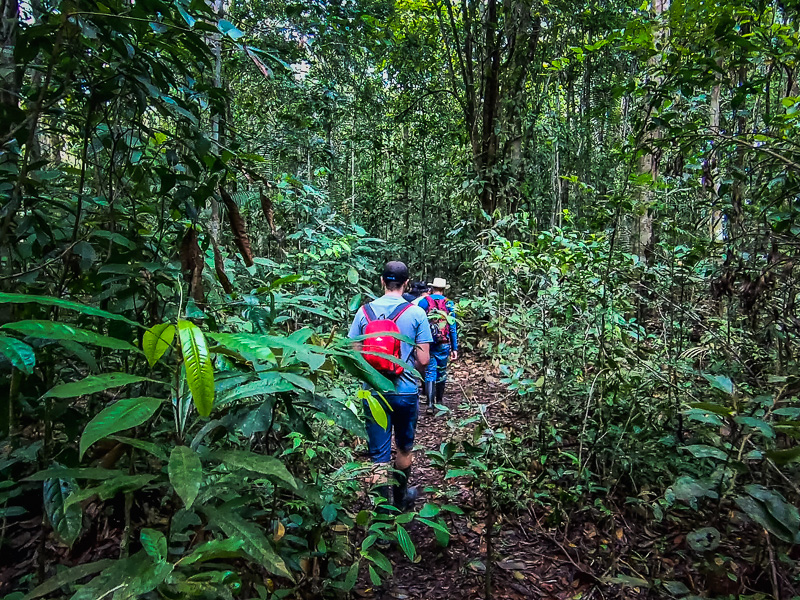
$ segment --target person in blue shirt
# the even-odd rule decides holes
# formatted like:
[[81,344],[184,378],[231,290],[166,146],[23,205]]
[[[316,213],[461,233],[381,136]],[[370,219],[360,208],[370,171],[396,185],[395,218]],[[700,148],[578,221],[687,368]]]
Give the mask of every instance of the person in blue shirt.
[[[419,411],[419,391],[414,372],[424,373],[429,360],[429,346],[432,341],[431,331],[426,313],[420,308],[409,304],[403,297],[403,292],[409,277],[408,269],[404,263],[394,260],[385,265],[381,279],[384,295],[369,303],[376,319],[389,318],[405,305],[409,307],[397,317],[396,324],[402,335],[414,341],[413,345],[402,340],[399,358],[405,363],[404,372],[393,380],[396,392],[382,394],[391,409],[386,411],[387,427],[383,427],[370,418],[371,412],[365,399],[364,404],[367,417],[368,454],[373,462],[387,465],[391,459],[391,443],[393,429],[396,448],[395,465],[397,484],[394,489],[394,505],[402,510],[412,508],[416,495],[416,489],[408,487],[413,457],[412,453]],[[368,322],[362,306],[356,314],[349,331],[349,339],[363,335]],[[384,475],[376,492],[385,499],[390,499]],[[362,344],[355,341],[355,345],[359,350]],[[363,388],[370,389],[366,383]]]
[[458,344],[457,327],[454,303],[443,294],[450,287],[444,278],[435,278],[430,285],[430,293],[420,298],[414,302],[427,313],[431,325],[434,341],[430,348],[430,359],[425,375],[424,390],[427,401],[427,414],[434,414],[434,403],[441,404],[443,399],[447,377],[448,360],[458,360]]

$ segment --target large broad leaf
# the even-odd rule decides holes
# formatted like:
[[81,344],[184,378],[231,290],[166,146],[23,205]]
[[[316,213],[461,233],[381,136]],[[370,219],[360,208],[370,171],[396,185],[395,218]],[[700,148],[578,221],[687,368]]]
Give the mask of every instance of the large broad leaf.
[[276,359],[273,351],[267,340],[258,335],[246,334],[210,333],[209,336],[213,338],[219,345],[227,349],[238,353],[247,360],[254,362],[261,362],[276,363]]
[[224,395],[220,403],[227,403],[236,400],[256,396],[276,394],[276,393],[293,391],[295,388],[292,384],[282,378],[275,373],[268,373],[269,377],[255,381],[250,382],[235,388]]
[[397,525],[397,529],[396,531],[399,544],[408,558],[413,562],[416,556],[416,548],[408,533],[406,531],[401,525]]
[[295,479],[280,460],[272,456],[257,454],[252,452],[241,450],[224,450],[211,453],[209,457],[213,460],[218,460],[230,468],[239,468],[248,470],[268,476],[272,476],[282,480],[295,488],[297,487]]
[[193,550],[189,555],[181,559],[181,564],[185,565],[220,558],[227,558],[238,555],[240,550],[244,545],[244,540],[240,539],[231,538],[223,539],[211,540],[200,545]]
[[744,488],[748,495],[735,498],[737,505],[752,519],[780,539],[790,543],[800,543],[800,514],[796,507],[786,502],[781,494],[758,485],[749,485]]
[[795,447],[788,449],[768,451],[765,455],[779,465],[784,465],[793,462],[800,462],[800,446],[795,446]]
[[143,550],[130,557],[117,561],[86,585],[80,587],[70,600],[126,600],[139,597],[150,592],[166,580],[174,568],[173,564],[155,561]]
[[202,483],[202,467],[200,459],[197,453],[188,446],[177,446],[171,451],[168,467],[169,478],[176,492],[187,508],[191,507],[197,496]]
[[243,541],[242,549],[254,559],[264,566],[269,572],[294,580],[283,561],[274,550],[260,527],[253,523],[246,521],[229,510],[222,508],[218,509],[205,506],[204,511],[211,522],[222,530],[229,537]]
[[363,357],[360,353],[352,353],[338,352],[334,354],[334,359],[345,371],[359,379],[368,383],[374,388],[383,392],[395,392],[394,383],[374,369]]
[[144,333],[142,343],[142,349],[151,367],[155,365],[171,345],[175,337],[176,329],[174,325],[167,323],[163,323],[154,326]]
[[75,327],[59,322],[40,320],[28,320],[2,325],[3,329],[15,331],[23,335],[36,338],[54,340],[67,340],[81,343],[85,343],[117,350],[126,350],[134,352],[139,352],[136,348],[127,342],[119,339],[95,333],[95,332]]
[[139,382],[147,381],[157,383],[161,383],[155,380],[139,376],[121,372],[116,372],[92,376],[89,376],[80,381],[62,384],[54,387],[44,395],[48,397],[63,398],[72,398],[91,394]]
[[119,475],[105,481],[100,485],[90,488],[75,491],[68,496],[65,502],[65,506],[69,507],[88,499],[96,495],[102,500],[107,500],[113,497],[119,493],[136,491],[148,484],[156,476],[151,474],[141,474],[137,475]]
[[24,481],[43,481],[54,478],[70,479],[72,478],[77,479],[102,480],[121,475],[122,471],[99,468],[75,468],[56,467],[39,471],[25,478]]
[[246,437],[250,437],[255,434],[268,431],[273,421],[273,413],[274,399],[267,399],[256,408],[252,409],[242,422],[240,426],[241,433]]
[[80,534],[82,527],[82,510],[79,504],[66,504],[66,498],[78,489],[77,483],[72,478],[51,478],[43,481],[43,491],[45,512],[54,532],[62,542],[71,547]]
[[199,414],[204,417],[209,416],[213,407],[215,390],[213,366],[209,350],[206,343],[205,337],[200,329],[190,321],[180,320],[178,326],[182,353],[185,366],[186,380],[196,408]]
[[6,357],[14,367],[29,375],[33,373],[33,368],[36,362],[33,348],[21,341],[11,337],[0,336],[0,353]]
[[734,390],[733,382],[727,377],[723,375],[714,375],[704,374],[704,376],[713,388],[722,392],[728,395],[732,395]]
[[141,425],[151,418],[163,401],[157,398],[141,397],[119,400],[96,415],[87,425],[80,439],[79,452],[81,459],[89,447],[96,442],[115,433]]
[[140,533],[140,540],[143,548],[148,555],[156,562],[166,562],[167,556],[167,540],[162,532],[150,528],[143,528]]
[[70,310],[74,310],[87,315],[103,317],[108,319],[122,321],[135,326],[139,325],[123,316],[112,313],[93,307],[84,305],[73,301],[52,297],[21,294],[4,293],[0,293],[0,303],[12,303],[25,304],[34,303],[46,306],[54,306]]
[[83,564],[64,570],[35,588],[30,593],[23,597],[23,600],[31,600],[51,593],[66,585],[70,584],[78,580],[108,568],[116,562],[110,559],[104,559],[96,562]]
[[363,438],[367,438],[365,426],[361,418],[341,402],[331,399],[316,395],[307,394],[303,397],[309,404],[329,417],[338,425],[359,437]]

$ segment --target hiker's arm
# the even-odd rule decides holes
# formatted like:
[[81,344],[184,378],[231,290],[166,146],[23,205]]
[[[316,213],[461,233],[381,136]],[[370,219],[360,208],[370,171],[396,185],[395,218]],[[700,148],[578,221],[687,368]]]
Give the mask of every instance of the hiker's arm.
[[415,366],[422,374],[430,361],[430,353],[429,349],[430,345],[429,343],[421,343],[416,346],[415,353]]

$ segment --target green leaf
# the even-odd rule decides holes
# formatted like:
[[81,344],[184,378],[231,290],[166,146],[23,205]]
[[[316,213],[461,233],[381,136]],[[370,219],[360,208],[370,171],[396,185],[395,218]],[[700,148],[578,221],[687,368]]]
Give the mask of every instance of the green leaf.
[[273,379],[262,379],[244,384],[237,387],[224,395],[219,404],[227,403],[244,398],[248,398],[256,396],[277,394],[283,392],[289,392],[295,389],[293,385],[287,381],[277,376]]
[[795,544],[800,542],[800,514],[796,507],[786,502],[781,494],[758,485],[749,485],[744,488],[748,495],[735,498],[736,503],[749,517],[782,540]]
[[388,418],[384,409],[378,400],[374,396],[370,390],[358,390],[358,397],[363,400],[366,401],[371,415],[375,422],[384,429],[387,429],[388,425]]
[[246,359],[252,362],[264,362],[276,364],[277,360],[271,346],[268,344],[268,340],[259,335],[249,334],[241,334],[209,333],[209,337],[213,339],[220,345],[229,350],[239,353]]
[[118,432],[138,426],[149,420],[162,404],[162,399],[147,397],[139,397],[119,400],[101,411],[88,423],[81,437],[79,447],[79,457],[82,458],[88,448],[96,442]]
[[66,383],[56,386],[50,390],[45,395],[46,397],[65,398],[72,398],[87,395],[130,384],[144,381],[158,383],[162,383],[155,380],[148,378],[121,372],[115,372],[89,376],[77,382]]
[[778,465],[783,465],[795,462],[800,462],[800,446],[795,446],[794,448],[779,450],[774,450],[766,452],[766,456]]
[[369,565],[368,567],[368,571],[371,583],[375,586],[381,586],[382,582],[381,578],[375,570],[373,566]]
[[476,473],[472,470],[466,469],[451,469],[446,472],[445,479],[446,479],[464,476],[475,477]]
[[218,23],[218,27],[220,32],[228,36],[235,41],[243,37],[244,33],[234,26],[231,22],[224,19],[220,19]]
[[213,407],[214,399],[214,372],[210,353],[206,344],[205,337],[200,329],[190,321],[180,320],[178,324],[179,333],[186,374],[186,380],[198,413],[203,417],[209,416]]
[[347,279],[350,284],[355,285],[359,282],[359,273],[354,267],[350,267],[347,274]]
[[21,294],[4,293],[0,293],[0,304],[5,303],[9,303],[26,304],[33,303],[45,306],[54,306],[70,310],[74,310],[86,315],[103,317],[103,318],[125,322],[138,327],[137,323],[123,316],[108,312],[94,307],[88,306],[72,301],[53,297]]
[[423,507],[419,512],[419,517],[430,518],[434,517],[440,513],[440,507],[430,503],[426,503]]
[[32,348],[27,344],[12,337],[0,336],[0,354],[4,355],[10,362],[12,366],[29,375],[33,373],[33,369],[36,363],[35,354]]
[[711,375],[705,374],[704,376],[709,382],[712,388],[723,392],[729,395],[733,395],[733,384],[730,378],[722,375]]
[[149,483],[156,476],[151,474],[142,474],[138,475],[121,475],[112,478],[95,487],[75,491],[68,496],[65,503],[67,507],[71,506],[97,495],[102,500],[107,500],[122,492],[130,492],[138,490]]
[[43,481],[54,478],[71,479],[103,480],[123,474],[120,472],[122,471],[99,468],[73,468],[56,467],[39,471],[25,478],[24,481]]
[[416,549],[414,544],[406,530],[402,526],[398,525],[396,531],[399,544],[409,560],[413,561],[416,556]]
[[138,449],[140,449],[151,454],[163,462],[167,462],[168,458],[165,449],[161,446],[155,443],[129,437],[113,435],[109,438]]
[[324,521],[328,523],[332,523],[336,520],[338,513],[335,505],[331,504],[326,504],[322,511],[322,517]]
[[82,509],[78,504],[66,505],[66,498],[78,489],[77,483],[72,478],[51,478],[43,481],[43,491],[45,512],[54,532],[61,541],[71,547],[80,534],[82,527]]
[[29,320],[4,324],[1,329],[12,330],[29,337],[53,340],[67,340],[82,343],[87,343],[111,349],[138,352],[136,348],[127,342],[119,339],[101,335],[91,331],[78,328],[59,322],[39,320]]
[[84,564],[64,570],[35,588],[22,599],[25,600],[33,600],[37,598],[51,593],[65,586],[109,567],[116,562],[110,559],[104,559],[99,561]]
[[436,522],[426,518],[419,517],[418,520],[432,528],[436,536],[437,540],[441,545],[445,546],[449,543],[450,533],[447,527],[442,522]]
[[219,558],[229,558],[237,555],[244,545],[244,540],[240,539],[228,538],[226,539],[217,539],[211,540],[200,545],[193,549],[191,553],[179,561],[183,565],[191,564]]
[[177,446],[171,451],[168,467],[168,475],[174,489],[185,505],[187,509],[191,507],[197,496],[202,483],[202,466],[198,454],[188,446]]
[[462,515],[465,514],[464,512],[459,506],[451,504],[446,504],[441,507],[442,509],[443,510],[451,512],[458,515]]
[[343,403],[333,399],[325,398],[321,396],[308,394],[302,397],[309,404],[333,420],[336,424],[357,436],[363,438],[367,437],[364,423],[362,419]]
[[169,323],[163,323],[154,326],[144,333],[142,343],[142,349],[151,367],[155,365],[158,361],[169,348],[173,341],[175,336],[176,330],[175,326]]
[[142,550],[129,558],[116,561],[100,575],[87,584],[80,587],[70,600],[131,600],[149,593],[166,580],[174,568],[173,564],[161,562],[154,562],[150,556]]
[[722,450],[706,445],[690,445],[683,448],[690,452],[695,458],[712,458],[725,461],[728,457]]
[[374,547],[365,552],[362,550],[362,555],[372,561],[377,566],[388,574],[392,574],[392,565],[388,558],[381,552]]
[[192,16],[178,3],[175,4],[179,13],[183,18],[186,22],[189,28],[191,28],[196,24],[196,19]]
[[342,587],[343,591],[349,591],[353,589],[357,582],[359,569],[359,561],[356,561],[349,569]]
[[691,403],[689,406],[694,409],[700,410],[704,412],[710,412],[721,416],[728,417],[733,415],[731,410],[719,404],[710,402],[699,402],[697,403]]
[[262,528],[253,523],[246,521],[229,510],[221,508],[219,509],[208,506],[203,508],[210,521],[225,533],[228,537],[241,540],[243,550],[272,573],[295,580],[287,568],[283,560],[273,549],[263,532]]
[[353,296],[348,304],[348,308],[349,312],[354,312],[360,308],[362,299],[362,294],[358,293]]
[[284,372],[279,372],[280,377],[292,384],[293,388],[298,388],[313,393],[315,389],[314,383],[309,379],[294,373]]
[[143,528],[140,533],[140,539],[143,548],[147,554],[157,562],[166,562],[167,558],[167,540],[163,533],[150,528]]
[[263,475],[275,477],[287,483],[294,488],[298,487],[295,479],[280,460],[272,456],[264,455],[242,450],[224,450],[212,452],[209,456],[210,459],[220,461],[229,468],[237,469],[236,468],[249,470]]

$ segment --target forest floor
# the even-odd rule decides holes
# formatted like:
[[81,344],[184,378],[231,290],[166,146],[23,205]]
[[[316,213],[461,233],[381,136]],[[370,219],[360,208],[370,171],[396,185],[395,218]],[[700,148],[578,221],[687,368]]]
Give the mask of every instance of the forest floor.
[[[397,546],[386,552],[395,566],[393,575],[378,588],[370,587],[367,579],[356,590],[357,596],[379,600],[399,600],[474,599],[487,597],[486,579],[487,523],[485,504],[469,487],[463,487],[454,501],[465,510],[464,516],[451,515],[451,542],[445,549],[437,543],[431,529],[416,521],[409,524],[409,531],[419,554],[419,560],[413,564]],[[491,541],[494,551],[490,597],[498,599],[549,598],[590,598],[598,588],[600,573],[595,575],[580,561],[580,550],[563,535],[548,531],[541,523],[541,517],[531,505],[523,515],[496,515]],[[417,448],[412,483],[429,490],[417,502],[418,511],[432,495],[431,488],[442,489],[455,484],[443,482],[443,473],[432,467],[424,452],[437,449],[444,442],[471,434],[474,423],[466,430],[455,430],[447,422],[457,423],[480,413],[479,405],[486,405],[485,417],[492,427],[506,428],[515,420],[509,394],[488,362],[466,357],[451,365],[444,403],[450,410],[450,414],[433,416],[422,413],[417,431]],[[602,535],[589,523],[594,537]],[[527,466],[515,465],[524,471]]]

